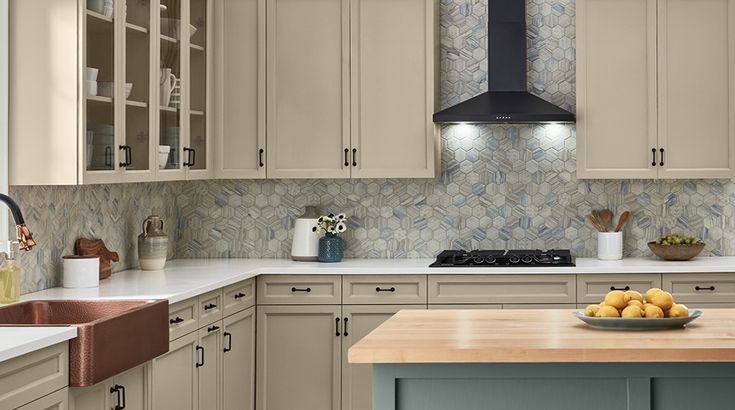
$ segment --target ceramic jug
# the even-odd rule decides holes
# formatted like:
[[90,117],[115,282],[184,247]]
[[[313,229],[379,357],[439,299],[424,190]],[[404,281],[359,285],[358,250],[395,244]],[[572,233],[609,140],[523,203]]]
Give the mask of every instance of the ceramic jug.
[[140,266],[142,270],[160,270],[164,268],[166,262],[168,250],[168,235],[163,231],[164,223],[160,216],[152,215],[147,218],[143,223],[143,231],[138,237],[138,251]]
[[160,103],[162,107],[167,107],[170,105],[172,92],[176,86],[177,81],[177,77],[172,73],[172,68],[160,68],[160,76],[159,80],[160,84]]

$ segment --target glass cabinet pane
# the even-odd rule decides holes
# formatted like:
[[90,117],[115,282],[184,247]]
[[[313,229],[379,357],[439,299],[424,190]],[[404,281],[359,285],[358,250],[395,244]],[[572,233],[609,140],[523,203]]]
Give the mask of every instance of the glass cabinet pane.
[[190,7],[190,23],[192,31],[190,45],[190,148],[194,151],[190,151],[192,165],[189,166],[193,169],[206,169],[207,131],[206,125],[207,91],[207,0],[191,0]]
[[115,120],[114,89],[115,67],[113,10],[111,4],[105,1],[90,1],[86,10],[85,51],[86,66],[84,72],[85,116],[86,120],[85,137],[85,170],[90,171],[109,171],[115,169]]
[[128,148],[127,159],[123,153],[123,161],[127,160],[130,164],[125,167],[126,170],[149,170],[150,132],[149,114],[150,76],[150,0],[128,0],[125,27],[126,68],[125,73],[125,144]]
[[[159,153],[161,153],[159,168],[164,169],[179,169],[183,167],[181,158],[182,154],[181,123],[181,48],[180,44],[181,18],[181,0],[161,0],[160,67],[159,85],[160,89],[160,122]],[[166,159],[165,150],[170,150]]]

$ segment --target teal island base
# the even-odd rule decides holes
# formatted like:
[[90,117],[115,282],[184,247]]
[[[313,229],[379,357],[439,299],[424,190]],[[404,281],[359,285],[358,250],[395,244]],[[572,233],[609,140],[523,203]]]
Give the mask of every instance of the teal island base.
[[515,364],[373,364],[373,410],[716,410],[735,409],[735,363],[519,363]]

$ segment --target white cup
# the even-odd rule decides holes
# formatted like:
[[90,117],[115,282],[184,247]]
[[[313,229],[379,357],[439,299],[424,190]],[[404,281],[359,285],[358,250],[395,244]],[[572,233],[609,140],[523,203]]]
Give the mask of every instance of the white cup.
[[85,81],[85,92],[87,96],[97,96],[98,90],[98,83],[95,81],[91,81],[87,80],[89,81]]
[[86,67],[85,70],[85,80],[88,81],[97,81],[98,73],[99,73],[99,69],[90,67]]
[[70,255],[63,257],[63,287],[68,288],[90,288],[99,286],[99,267],[100,261],[99,256],[86,256]]
[[598,232],[598,259],[603,260],[620,260],[623,256],[623,232]]

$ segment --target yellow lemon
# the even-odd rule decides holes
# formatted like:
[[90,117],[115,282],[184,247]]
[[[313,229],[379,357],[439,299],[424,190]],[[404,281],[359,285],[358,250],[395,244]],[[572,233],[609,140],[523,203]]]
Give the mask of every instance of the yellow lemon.
[[621,316],[624,318],[639,318],[643,316],[643,312],[641,308],[635,305],[630,305],[623,309]]
[[643,296],[638,292],[634,290],[627,290],[629,291],[625,291],[625,293],[630,299],[631,300],[636,300],[640,302],[643,302]]
[[626,295],[623,291],[610,291],[605,297],[603,302],[607,305],[612,306],[618,309],[621,309],[625,307],[630,299],[630,297]]
[[650,304],[645,307],[644,314],[645,318],[663,318],[664,314],[663,310],[659,307],[655,305],[651,304]]
[[652,288],[645,292],[645,301],[649,303],[651,303],[652,298],[654,294],[661,292],[662,292],[662,290],[658,288]]
[[642,310],[644,309],[644,305],[640,300],[632,299],[628,302],[627,306],[636,306],[640,308]]
[[673,298],[671,294],[662,290],[661,292],[655,293],[652,297],[651,303],[659,307],[665,311],[670,309],[673,305]]
[[673,306],[667,311],[666,312],[666,317],[687,317],[689,316],[688,307],[682,304],[673,304]]
[[596,314],[600,308],[600,306],[595,304],[590,304],[592,305],[587,306],[584,311],[584,315],[590,317],[595,317]]
[[604,305],[599,307],[599,309],[596,314],[596,317],[619,317],[620,315],[618,311],[615,307],[607,305]]

